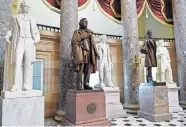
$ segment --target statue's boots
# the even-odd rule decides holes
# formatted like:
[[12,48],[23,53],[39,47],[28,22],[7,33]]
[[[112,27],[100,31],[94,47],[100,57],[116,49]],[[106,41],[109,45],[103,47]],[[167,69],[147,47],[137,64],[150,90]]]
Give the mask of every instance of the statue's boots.
[[86,82],[84,85],[84,90],[92,90],[93,88],[89,86],[89,82]]
[[23,90],[26,91],[31,91],[33,89],[28,86],[30,85],[24,85]]
[[82,84],[82,82],[79,82],[76,86],[77,90],[84,90]]
[[21,90],[17,85],[13,85],[12,89],[10,91],[12,92],[17,91],[21,91]]

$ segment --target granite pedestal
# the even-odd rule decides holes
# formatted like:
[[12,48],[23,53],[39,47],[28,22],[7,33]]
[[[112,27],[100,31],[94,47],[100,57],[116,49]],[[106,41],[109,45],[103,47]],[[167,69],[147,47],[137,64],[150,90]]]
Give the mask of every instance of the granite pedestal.
[[1,92],[2,96],[0,98],[0,125],[3,126],[44,126],[44,98],[42,95],[42,91],[23,91],[15,92],[3,91]]
[[169,107],[169,112],[173,113],[174,112],[181,112],[184,110],[182,109],[184,108],[180,107],[179,102],[178,92],[180,88],[181,87],[177,87],[175,84],[175,86],[169,85],[167,85],[168,89],[168,93]]
[[124,111],[123,106],[120,101],[120,92],[119,87],[112,88],[110,87],[105,87],[104,90],[105,95],[106,111],[106,118],[109,119],[122,117],[126,116],[126,111]]
[[169,112],[169,108],[168,93],[168,89],[166,85],[166,83],[144,83],[140,85],[139,90],[139,96],[140,110],[138,111],[138,115],[141,117],[154,122],[158,122],[163,121],[170,120],[172,119],[172,115]]
[[92,90],[82,91],[70,90],[67,92],[66,105],[67,103],[66,115],[64,119],[62,121],[62,125],[67,126],[110,126],[110,122],[106,119],[105,104],[105,99],[104,92],[102,91]]

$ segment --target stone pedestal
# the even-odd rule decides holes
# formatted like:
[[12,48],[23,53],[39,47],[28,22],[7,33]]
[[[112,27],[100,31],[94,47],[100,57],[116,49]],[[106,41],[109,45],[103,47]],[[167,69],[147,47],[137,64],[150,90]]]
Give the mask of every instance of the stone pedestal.
[[162,121],[171,120],[172,118],[171,114],[169,112],[168,92],[168,89],[165,82],[163,85],[165,86],[162,86],[162,84],[156,83],[156,86],[153,86],[153,84],[143,83],[145,84],[141,84],[139,88],[139,94],[140,110],[138,111],[138,115],[141,117],[154,122],[158,122]]
[[[32,91],[23,91],[19,92],[20,94],[20,96],[18,96],[18,92],[9,92],[3,91],[4,94],[5,95],[0,97],[0,125],[3,126],[44,126],[44,98],[41,93],[43,92],[39,91],[33,91],[33,93],[31,94]],[[38,94],[41,94],[41,96],[38,96]]]
[[179,87],[169,87],[169,85],[167,85],[168,87],[168,93],[169,107],[169,112],[180,112],[184,110],[182,109],[184,108],[180,107],[179,103],[178,90],[181,88]]
[[62,125],[67,126],[110,126],[110,122],[106,119],[105,104],[105,99],[104,92],[100,91],[92,91],[94,90],[88,91],[88,90],[83,91],[69,90],[67,93],[66,104],[67,106],[65,119],[62,120]]
[[109,119],[122,117],[126,116],[126,111],[124,111],[123,106],[120,102],[120,92],[119,87],[111,88],[112,87],[108,87],[104,88],[105,97],[106,109],[106,118]]

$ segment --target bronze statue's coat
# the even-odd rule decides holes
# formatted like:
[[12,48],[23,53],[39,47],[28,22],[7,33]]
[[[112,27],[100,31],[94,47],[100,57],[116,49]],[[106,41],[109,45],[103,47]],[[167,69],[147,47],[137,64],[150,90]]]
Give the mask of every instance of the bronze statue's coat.
[[87,29],[80,29],[76,31],[75,31],[73,35],[72,42],[72,51],[73,59],[76,60],[77,66],[75,67],[75,71],[79,71],[80,69],[80,64],[83,63],[87,63],[89,64],[89,68],[88,72],[91,73],[95,73],[96,71],[96,62],[97,50],[95,44],[93,33],[91,30]]

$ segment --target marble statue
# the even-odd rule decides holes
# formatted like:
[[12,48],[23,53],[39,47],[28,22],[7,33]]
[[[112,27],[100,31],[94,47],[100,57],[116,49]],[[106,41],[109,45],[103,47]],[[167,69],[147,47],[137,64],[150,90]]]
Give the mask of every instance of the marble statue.
[[112,60],[111,62],[110,50],[109,46],[107,42],[107,37],[106,35],[102,35],[100,38],[100,43],[97,43],[96,45],[98,52],[98,53],[100,56],[100,58],[97,63],[97,66],[99,73],[100,86],[103,90],[106,87],[112,87],[113,89],[114,85],[113,82],[112,84],[111,75],[111,70],[113,67]]
[[40,41],[40,35],[35,21],[32,17],[28,15],[30,6],[29,6],[27,2],[23,0],[20,5],[20,10],[21,8],[20,14],[13,16],[12,21],[11,27],[7,34],[5,38],[8,45],[11,45],[10,54],[10,61],[9,61],[13,67],[12,71],[14,75],[13,76],[11,91],[23,91],[21,90],[27,91],[32,90],[33,82],[33,62],[35,61],[36,53],[35,45]]
[[152,74],[152,67],[157,67],[156,52],[156,45],[155,40],[152,39],[152,31],[150,30],[148,30],[146,35],[146,39],[143,44],[142,48],[140,50],[141,53],[144,54],[145,54],[145,62],[146,72],[146,76],[147,82],[149,82],[153,81]]
[[[77,72],[77,83],[76,88],[79,90],[84,90],[82,89],[89,90],[93,89],[93,88],[89,86],[90,74],[95,73],[97,69],[96,70],[96,65],[97,59],[99,59],[100,58],[96,48],[93,33],[94,32],[87,28],[88,22],[86,18],[82,18],[79,23],[79,29],[75,31],[73,35],[71,44],[72,46],[72,51],[74,71]],[[83,77],[84,81],[83,83],[82,78]],[[83,73],[84,74],[84,78],[83,75]]]
[[163,40],[159,40],[157,44],[157,54],[156,52],[157,60],[157,67],[156,80],[159,82],[166,82],[171,84],[175,82],[173,82],[172,71],[171,66],[171,62],[168,50],[164,45],[164,41]]

